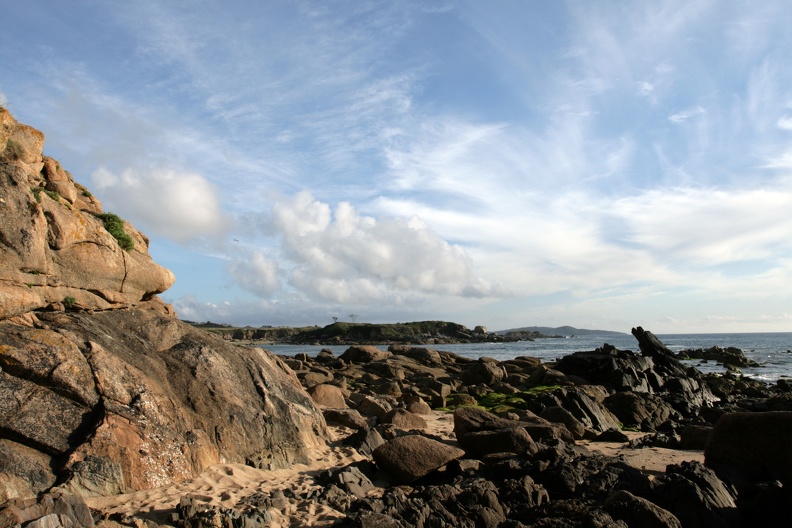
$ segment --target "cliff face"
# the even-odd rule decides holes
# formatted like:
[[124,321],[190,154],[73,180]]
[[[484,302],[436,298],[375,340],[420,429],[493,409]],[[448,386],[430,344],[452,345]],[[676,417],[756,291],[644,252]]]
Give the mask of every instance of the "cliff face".
[[[126,251],[105,226],[100,202],[85,188],[75,182],[56,160],[42,155],[44,140],[43,133],[17,122],[5,109],[0,109],[0,320],[42,308],[63,309],[64,299],[68,307],[92,310],[103,310],[129,306],[154,300],[151,305],[157,304],[155,295],[166,290],[175,280],[171,272],[153,262],[148,253],[148,239],[127,223],[120,224],[129,237]],[[160,302],[158,308],[165,313],[172,310]]]
[[172,308],[156,297],[175,281],[171,272],[154,263],[148,253],[148,239],[127,223],[108,224],[98,201],[53,159],[42,156],[43,134],[18,122],[0,108],[0,417],[0,498],[31,497],[54,486],[79,495],[113,494],[158,486],[194,477],[210,464],[230,461],[277,469],[304,460],[310,450],[325,443],[326,427],[321,414],[301,387],[293,372],[269,352],[227,344],[220,338],[175,319]]

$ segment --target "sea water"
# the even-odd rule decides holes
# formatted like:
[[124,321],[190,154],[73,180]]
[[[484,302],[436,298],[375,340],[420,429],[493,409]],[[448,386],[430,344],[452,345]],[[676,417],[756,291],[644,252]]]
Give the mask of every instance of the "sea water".
[[[760,367],[742,368],[743,374],[767,382],[773,383],[783,377],[792,377],[792,333],[726,333],[722,334],[670,334],[657,336],[670,350],[677,352],[681,350],[707,348],[714,346],[740,348],[746,357],[759,363]],[[473,359],[485,356],[501,361],[521,356],[537,357],[544,362],[550,362],[577,351],[591,351],[607,343],[621,350],[639,351],[637,340],[631,334],[609,334],[605,335],[590,335],[561,338],[547,338],[525,341],[502,343],[483,343],[440,345],[428,345],[429,348],[451,352]],[[292,356],[299,353],[304,353],[314,357],[321,349],[328,349],[337,355],[342,354],[349,346],[287,345],[263,345],[262,347],[276,354]],[[687,360],[682,363],[694,366],[703,372],[724,372],[725,368],[713,361]]]

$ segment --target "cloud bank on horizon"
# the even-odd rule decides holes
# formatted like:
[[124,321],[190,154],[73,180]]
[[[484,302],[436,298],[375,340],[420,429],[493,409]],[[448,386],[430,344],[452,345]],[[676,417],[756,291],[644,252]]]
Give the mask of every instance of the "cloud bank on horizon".
[[6,29],[0,39],[0,99],[20,120],[46,132],[46,150],[100,197],[106,209],[122,215],[151,237],[153,257],[176,273],[177,284],[162,296],[186,319],[246,324],[325,324],[354,312],[359,321],[451,320],[498,329],[531,325],[590,327],[626,331],[639,324],[656,332],[790,331],[792,326],[792,78],[791,12],[785,2],[643,1],[627,3],[419,2],[170,2],[143,0],[117,5],[78,0],[69,4],[21,2],[5,7]]

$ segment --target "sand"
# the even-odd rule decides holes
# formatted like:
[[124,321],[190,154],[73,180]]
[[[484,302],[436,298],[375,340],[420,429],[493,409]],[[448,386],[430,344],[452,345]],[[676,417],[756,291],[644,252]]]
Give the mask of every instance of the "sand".
[[[598,451],[609,456],[621,456],[631,466],[641,470],[651,475],[664,474],[668,465],[678,464],[684,461],[693,461],[704,462],[704,452],[699,450],[678,450],[654,447],[635,449],[628,448],[626,443],[579,441],[578,444],[586,447],[593,451]],[[646,433],[623,431],[631,440],[638,439],[646,435]]]
[[[233,508],[243,498],[257,493],[289,489],[298,497],[321,486],[315,477],[325,470],[344,467],[352,463],[366,459],[354,449],[340,445],[338,441],[352,432],[348,428],[331,428],[331,442],[328,447],[315,451],[312,462],[280,470],[261,470],[239,464],[222,464],[211,466],[195,479],[177,484],[118,496],[90,498],[85,501],[92,508],[101,510],[109,514],[133,515],[165,523],[170,514],[175,512],[181,498],[188,496],[204,504]],[[628,449],[624,443],[578,442],[590,449],[611,456],[622,456],[628,464],[653,475],[663,473],[667,465],[689,460],[703,461],[703,451],[682,451],[658,448]],[[310,500],[295,499],[280,510],[272,508],[270,512],[274,519],[273,526],[289,527],[306,526],[329,526],[346,516],[342,513],[324,505],[319,505]],[[428,423],[426,433],[453,440],[453,415],[434,411],[425,417]],[[627,433],[631,438],[640,437],[642,433]],[[376,495],[383,490],[378,489],[370,493]]]

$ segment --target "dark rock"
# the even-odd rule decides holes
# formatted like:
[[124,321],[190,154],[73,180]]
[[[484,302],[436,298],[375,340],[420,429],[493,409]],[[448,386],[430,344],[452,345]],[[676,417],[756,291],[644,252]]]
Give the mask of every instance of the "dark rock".
[[689,425],[680,430],[680,441],[679,448],[685,450],[704,450],[706,447],[713,430],[713,426]]
[[458,437],[459,444],[467,450],[482,455],[505,452],[532,455],[538,451],[536,444],[523,427],[513,426],[508,428],[486,431],[474,431],[468,432]]
[[403,399],[404,399],[405,406],[408,411],[415,414],[431,414],[432,410],[430,406],[419,396],[413,395],[405,395]]
[[326,480],[335,484],[347,492],[352,494],[359,498],[364,497],[368,492],[373,490],[374,486],[370,479],[356,466],[348,466],[338,471],[330,473],[326,478]]
[[451,407],[474,406],[478,405],[476,398],[468,394],[460,393],[454,393],[449,395],[446,399],[446,404]]
[[400,383],[394,379],[383,379],[374,385],[374,393],[385,396],[391,396],[397,398],[402,397],[402,389]]
[[361,512],[355,519],[354,526],[358,528],[402,528],[403,525],[391,517],[382,513],[366,512]]
[[629,442],[629,437],[620,430],[615,428],[613,428],[603,432],[593,439],[596,442]]
[[585,436],[586,430],[585,426],[573,416],[570,412],[563,408],[558,406],[551,406],[544,409],[539,416],[551,422],[562,424],[569,430],[575,440],[581,439]]
[[348,445],[354,447],[363,455],[370,456],[376,448],[384,444],[385,441],[378,431],[372,428],[365,428],[349,436],[343,441],[344,445]]
[[461,376],[462,382],[467,385],[474,385],[483,384],[491,386],[504,380],[506,376],[506,372],[504,368],[495,363],[484,361],[480,361],[470,365],[462,371]]
[[639,470],[628,465],[623,460],[591,452],[584,448],[558,442],[538,452],[531,460],[530,474],[536,481],[544,486],[552,498],[564,498],[581,497],[589,499],[604,500],[615,489],[628,489],[641,496],[651,489],[650,478]]
[[707,349],[683,350],[676,354],[676,357],[680,359],[698,359],[715,361],[726,366],[732,366],[740,368],[761,366],[756,362],[747,358],[741,349],[730,347],[722,348],[717,345]]
[[464,450],[418,435],[398,437],[375,449],[373,453],[374,459],[379,466],[400,482],[408,483],[416,480],[447,464],[451,461],[464,456]]
[[641,497],[636,496],[625,490],[618,490],[604,502],[604,508],[614,519],[625,521],[630,528],[682,528],[680,521],[670,512]]
[[706,466],[718,470],[725,469],[739,473],[744,481],[769,481],[778,480],[788,486],[792,486],[792,452],[789,448],[789,435],[792,430],[792,412],[763,412],[761,413],[736,413],[723,415],[715,426],[705,451]]
[[396,408],[386,413],[382,418],[381,422],[385,424],[391,424],[395,427],[404,430],[425,429],[429,426],[426,421],[418,415],[408,411],[406,409]]
[[362,415],[374,417],[380,420],[392,409],[391,405],[382,399],[368,396],[363,398],[359,404],[357,409]]
[[341,360],[354,363],[368,363],[372,361],[382,360],[390,356],[390,352],[383,351],[374,346],[368,345],[359,345],[349,347],[340,357]]
[[639,428],[645,431],[654,431],[659,425],[668,420],[681,418],[678,412],[658,396],[653,394],[633,392],[620,392],[607,397],[604,401],[605,406],[626,426]]
[[52,469],[54,464],[52,458],[36,450],[9,440],[0,439],[0,471],[4,474],[6,481],[0,487],[0,503],[13,497],[33,497],[55,485],[56,477]]
[[368,428],[369,425],[366,419],[355,409],[323,409],[323,415],[327,423],[339,425],[359,430]]
[[739,526],[739,516],[735,499],[735,491],[720,480],[713,471],[697,462],[684,462],[678,465],[668,466],[666,475],[658,478],[654,494],[657,504],[672,512],[686,528],[702,528],[714,526],[729,528]]
[[432,366],[437,366],[442,364],[442,359],[440,353],[433,349],[422,347],[413,347],[402,345],[392,345],[387,349],[394,354],[404,356],[417,361],[422,364]]

